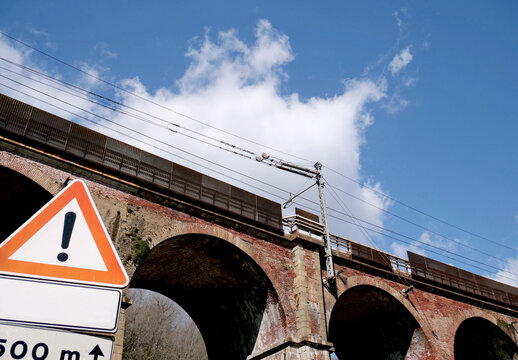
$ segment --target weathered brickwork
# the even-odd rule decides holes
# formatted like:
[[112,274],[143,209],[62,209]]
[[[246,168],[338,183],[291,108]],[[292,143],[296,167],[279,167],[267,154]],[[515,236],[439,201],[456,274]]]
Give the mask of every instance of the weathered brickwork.
[[[213,214],[204,218],[167,204],[174,202],[165,195],[155,194],[132,183],[104,175],[97,171],[55,158],[47,161],[43,154],[34,155],[35,160],[3,149],[0,153],[0,176],[3,168],[12,170],[43,188],[52,196],[58,193],[69,179],[81,179],[85,181],[131,280],[131,284],[162,292],[181,304],[198,324],[213,358],[220,358],[227,350],[229,359],[329,360],[331,351],[340,349],[329,336],[351,333],[348,327],[358,321],[356,315],[333,312],[339,302],[345,308],[361,307],[361,301],[376,296],[386,302],[374,312],[365,311],[365,317],[380,314],[386,309],[396,314],[409,314],[407,323],[401,325],[407,337],[400,342],[408,345],[405,359],[454,359],[455,334],[462,322],[473,317],[483,318],[496,326],[514,342],[518,341],[513,325],[517,311],[488,307],[440,292],[417,286],[405,296],[401,291],[409,288],[410,283],[404,279],[346,266],[349,259],[337,263],[336,291],[323,285],[322,246],[316,241],[292,234],[283,236],[266,230],[242,231],[247,226],[236,220],[236,227],[207,220],[221,215]],[[121,315],[120,329],[116,336],[114,359],[122,359],[124,321]],[[234,331],[222,322],[232,323],[231,314],[240,317],[239,331]],[[148,243],[149,253],[139,252],[137,244]],[[216,348],[223,340],[228,341],[228,350]],[[222,323],[216,326],[205,318],[211,316]],[[226,300],[232,301],[234,309],[225,309]],[[218,337],[227,330],[230,340]],[[227,294],[237,295],[237,300],[226,299]],[[212,314],[201,308],[204,300]],[[195,261],[198,253],[205,263]],[[384,340],[389,332],[379,332]]]
[[341,274],[337,282],[337,296],[332,296],[327,292],[325,296],[326,308],[326,317],[330,320],[332,311],[337,299],[347,294],[348,290],[361,286],[367,286],[383,290],[404,306],[417,322],[419,327],[413,336],[406,359],[454,359],[454,345],[456,332],[463,321],[476,317],[485,319],[497,326],[504,332],[516,343],[518,342],[517,333],[510,325],[516,321],[516,317],[456,300],[427,291],[423,291],[415,288],[406,296],[401,292],[409,288],[409,283],[405,284],[403,276],[398,282],[346,267],[337,266],[337,270]]

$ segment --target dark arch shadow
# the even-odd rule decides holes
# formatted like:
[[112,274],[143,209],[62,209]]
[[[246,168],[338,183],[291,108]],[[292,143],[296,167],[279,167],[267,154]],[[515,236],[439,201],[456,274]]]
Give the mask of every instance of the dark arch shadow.
[[8,237],[20,226],[49,201],[54,196],[34,181],[19,173],[6,167],[0,166],[0,221],[2,225],[0,228],[0,244]]
[[235,246],[221,239],[201,234],[190,234],[176,237],[165,241],[154,247],[138,267],[130,283],[130,287],[149,289],[161,293],[176,302],[191,316],[201,333],[205,343],[209,359],[246,359],[252,352],[257,341],[261,324],[266,327],[269,336],[283,338],[285,326],[279,301],[271,283],[264,271],[246,254]]
[[487,320],[479,317],[474,317],[463,321],[456,332],[454,346],[454,360],[512,360],[514,355],[518,353],[518,347],[508,335],[504,331],[494,324]]
[[[339,359],[349,359],[389,360],[404,359],[410,347],[413,338],[420,330],[418,323],[407,309],[396,299],[387,292],[372,286],[360,285],[350,289],[340,296],[332,311],[329,328],[329,336],[335,347],[335,353]],[[427,341],[421,331],[420,341]]]

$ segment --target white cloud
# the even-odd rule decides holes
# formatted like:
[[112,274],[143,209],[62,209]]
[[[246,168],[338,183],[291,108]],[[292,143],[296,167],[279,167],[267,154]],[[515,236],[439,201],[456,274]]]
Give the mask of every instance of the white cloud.
[[[439,253],[444,255],[444,258],[438,260],[448,263],[452,261],[451,257],[462,248],[465,255],[467,251],[465,247],[468,243],[465,239],[455,238],[446,238],[430,231],[425,231],[420,235],[418,240],[413,241],[409,244],[405,244],[400,242],[394,242],[391,244],[391,248],[395,255],[401,257],[406,258],[406,250],[428,257],[437,258]],[[401,239],[406,242],[409,239]]]
[[[513,286],[518,287],[518,280],[518,276],[512,274],[518,274],[518,258],[510,258],[505,261],[504,266],[500,266],[503,270],[497,272],[497,273],[490,277],[491,278],[497,281],[508,284]],[[512,280],[516,278],[517,280]]]
[[29,30],[30,33],[35,36],[43,39],[44,41],[45,46],[46,46],[49,48],[54,49],[55,48],[55,44],[50,41],[50,37],[47,31],[42,29],[39,29],[33,28]]
[[84,62],[77,66],[84,72],[80,76],[80,81],[81,86],[86,87],[90,89],[94,89],[95,87],[99,86],[103,83],[98,79],[102,77],[102,73],[106,72],[106,69],[96,64],[92,65]]
[[[119,90],[113,95],[120,101],[132,107],[198,132],[250,150],[256,154],[264,152],[307,167],[318,161],[358,182],[362,182],[361,151],[365,140],[365,131],[375,121],[368,108],[389,95],[387,80],[371,78],[349,79],[340,93],[326,97],[315,97],[302,101],[296,93],[280,93],[281,84],[287,80],[286,65],[295,59],[288,37],[280,33],[265,19],[257,24],[254,43],[249,44],[241,40],[235,30],[220,32],[214,42],[208,34],[196,45],[192,45],[187,53],[192,62],[177,82],[176,90],[164,87],[152,92],[137,78],[119,80],[123,88],[136,92],[140,98]],[[103,127],[88,125],[99,131],[132,143],[142,148],[240,187],[282,203],[289,195],[254,181],[255,178],[294,193],[303,186],[306,179],[229,153],[163,128],[119,114],[113,114],[84,100],[38,85],[47,92],[87,110],[103,114],[118,123],[139,131],[142,135],[136,135],[99,119],[94,120],[117,130],[110,131]],[[382,196],[324,169],[324,176],[330,185],[344,190],[376,207],[351,199],[345,199],[354,216],[382,226],[383,222],[382,210],[390,205]],[[332,216],[346,217],[329,209],[330,231],[359,242],[368,243],[357,228],[336,220]],[[30,53],[24,53],[0,38],[0,47],[10,52],[13,59],[27,65],[37,67],[31,60]],[[70,119],[71,115],[35,100],[10,91],[9,95]],[[72,81],[90,89],[100,86],[97,81],[79,75]],[[95,64],[81,64],[85,70],[95,76],[103,75],[106,70]],[[328,206],[342,212],[341,206],[328,191],[326,195]],[[240,139],[180,115],[178,113],[200,120],[209,125],[239,135]],[[298,203],[319,211],[318,205],[299,199]],[[311,191],[304,195],[317,202],[316,191]],[[200,137],[185,129],[177,129],[183,134]],[[368,184],[382,193],[380,185],[373,182]],[[148,99],[163,106],[157,106],[142,99]],[[234,170],[250,176],[246,177],[225,168]],[[149,139],[145,135],[158,139],[160,143]],[[197,156],[184,153],[177,149],[182,149]],[[118,132],[129,133],[132,139]],[[241,138],[252,139],[253,143],[245,141]],[[224,177],[222,173],[234,178]]]
[[116,51],[110,49],[109,45],[108,44],[104,42],[100,42],[95,46],[95,50],[97,50],[101,56],[102,57],[108,59],[112,59],[117,57],[118,55]]
[[197,48],[191,46],[186,55],[191,59],[191,63],[184,75],[178,82],[181,93],[197,92],[207,86],[216,85],[221,82],[230,82],[240,87],[262,83],[277,86],[285,77],[282,67],[292,60],[293,56],[287,36],[277,32],[267,20],[261,20],[256,29],[256,43],[249,47],[239,39],[235,30],[220,32],[218,38],[220,43],[213,43],[207,34],[202,44]]
[[413,85],[418,79],[414,77],[409,77],[403,80],[405,81],[403,82],[406,87],[409,87]]
[[394,10],[393,15],[396,21],[397,26],[400,32],[400,33],[404,31],[405,25],[405,24],[402,19],[399,11],[395,11]]
[[[142,96],[219,128],[224,129],[278,150],[316,161],[339,171],[356,180],[360,180],[361,166],[361,147],[365,140],[365,131],[374,121],[368,110],[368,105],[379,101],[387,96],[387,83],[382,79],[353,79],[346,81],[342,92],[330,97],[315,97],[302,102],[297,93],[281,94],[278,86],[288,78],[284,67],[294,59],[288,37],[275,30],[269,22],[262,20],[257,26],[255,43],[245,45],[234,30],[219,33],[215,42],[207,35],[196,47],[192,45],[187,54],[191,63],[182,78],[177,81],[177,92],[162,87],[152,95],[138,79],[127,80],[126,85],[135,90]],[[306,179],[285,173],[279,170],[221,152],[215,152],[213,147],[195,143],[179,135],[154,130],[146,125],[145,131],[183,148],[191,150],[203,157],[241,171],[295,193],[302,185]],[[159,112],[160,116],[231,143],[250,149],[257,154],[266,152],[289,161],[301,164],[301,160],[279,152],[241,140],[173,114],[166,110],[160,110],[147,103],[121,92],[120,97],[130,106]],[[332,186],[344,188],[360,198],[385,208],[386,204],[379,196],[353,183],[347,182],[324,169],[324,174]],[[355,215],[382,226],[381,211],[352,200],[349,206]],[[347,227],[347,234],[357,241],[366,242],[356,228]],[[331,219],[331,232],[342,233],[346,226],[341,222]],[[340,204],[334,202],[331,195],[327,193],[329,205],[340,211]],[[127,123],[128,119],[119,116],[118,121]],[[304,161],[303,166],[312,167],[313,163]],[[283,194],[283,199],[273,199],[280,202],[287,199],[287,194]],[[265,186],[246,179],[246,181],[265,188]],[[207,169],[196,167],[207,174]],[[318,211],[318,205],[309,205]],[[143,125],[135,123],[142,131]]]
[[[45,67],[38,64],[32,58],[33,52],[12,43],[4,37],[0,35],[0,56],[7,61],[0,60],[0,65],[5,69],[0,69],[0,92],[4,94],[38,107],[50,112],[68,119],[74,116],[70,113],[78,114],[82,112],[77,107],[90,111],[98,111],[105,114],[106,112],[85,99],[75,96],[69,87],[66,93],[56,89],[59,85],[47,79],[41,77],[32,72],[21,67],[28,67],[36,71],[47,74],[56,78],[61,79],[64,75],[46,70]],[[96,89],[95,82],[91,77],[79,73],[72,79],[67,79],[67,81],[77,84],[88,90]],[[95,65],[89,67],[86,63],[82,63],[78,66],[89,73],[99,75],[99,68]],[[83,113],[86,118],[92,117]],[[66,103],[74,105],[75,107],[66,104]]]
[[390,71],[392,75],[394,75],[404,68],[412,61],[413,57],[413,56],[410,51],[411,46],[406,47],[408,48],[403,49],[400,53],[396,54],[388,66]]
[[392,15],[393,15],[396,21],[396,23],[400,33],[401,35],[405,30],[407,25],[406,23],[403,19],[404,17],[408,17],[408,13],[407,9],[403,7],[399,10],[394,11]]
[[391,95],[389,99],[383,103],[383,106],[388,112],[393,114],[407,106],[409,102],[405,99],[401,97],[399,93],[396,92]]

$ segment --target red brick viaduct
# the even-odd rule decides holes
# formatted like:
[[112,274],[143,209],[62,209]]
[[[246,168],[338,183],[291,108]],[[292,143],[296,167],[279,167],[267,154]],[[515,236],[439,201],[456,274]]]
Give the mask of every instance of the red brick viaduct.
[[[0,216],[2,223],[0,238],[4,239],[72,179],[84,179],[130,277],[130,287],[149,289],[166,295],[184,308],[196,323],[203,337],[210,359],[329,359],[332,351],[341,359],[517,359],[518,290],[421,256],[409,253],[409,260],[403,260],[333,235],[336,286],[325,286],[322,280],[326,275],[319,224],[303,213],[283,220],[279,205],[102,135],[0,94]],[[115,360],[121,358],[124,326],[122,321],[116,338]],[[139,241],[146,241],[152,250],[143,257],[134,246]]]

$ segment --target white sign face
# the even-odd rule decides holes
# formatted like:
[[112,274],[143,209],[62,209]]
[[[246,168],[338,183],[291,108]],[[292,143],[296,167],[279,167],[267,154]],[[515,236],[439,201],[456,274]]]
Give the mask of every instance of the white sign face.
[[0,321],[27,324],[48,327],[53,327],[113,333],[117,330],[122,294],[118,289],[94,287],[20,278],[0,276]]
[[0,323],[0,359],[11,360],[9,359],[32,360],[111,360],[113,351],[113,339],[95,336],[61,331],[21,326],[14,326],[3,323]]
[[[14,260],[36,263],[104,271],[108,271],[91,232],[79,206],[77,199],[74,198],[26,242],[8,258]],[[64,224],[67,224],[67,214],[73,214],[73,222],[68,220],[70,230],[66,242],[66,250],[63,246],[63,242]],[[62,253],[67,255],[66,260],[61,261],[58,255]]]

